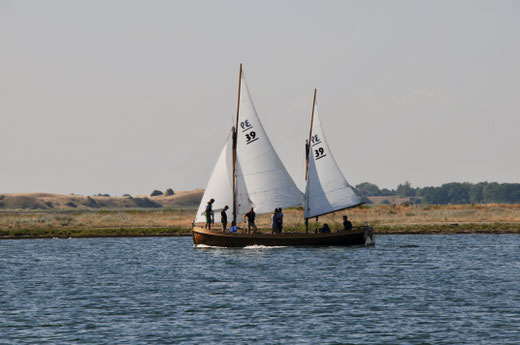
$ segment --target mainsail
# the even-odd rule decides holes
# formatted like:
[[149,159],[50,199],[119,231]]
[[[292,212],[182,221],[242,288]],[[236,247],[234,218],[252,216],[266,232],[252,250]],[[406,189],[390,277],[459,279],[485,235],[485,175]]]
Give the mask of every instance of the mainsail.
[[[249,200],[257,213],[265,213],[270,212],[279,207],[285,208],[302,204],[303,196],[290,176],[275,151],[261,123],[253,103],[243,74],[241,74],[241,87],[239,116],[237,132],[237,160],[240,164],[241,171],[237,171],[237,180],[242,177],[246,185]],[[237,193],[241,193],[239,186]]]
[[304,216],[307,219],[358,205],[360,201],[347,181],[338,166],[326,141],[316,105],[314,103],[314,109],[309,148],[307,179]]
[[[240,91],[238,118],[236,158],[236,187],[237,213],[238,219],[248,211],[250,206],[255,206],[255,213],[268,213],[279,207],[284,208],[303,204],[303,195],[297,187],[285,168],[274,149],[259,119],[247,87],[243,73],[240,73]],[[195,218],[195,222],[205,222],[204,210],[210,198],[216,199],[213,205],[213,211],[221,210],[226,204],[232,210],[233,200],[233,136],[229,135],[225,145],[221,152],[207,185]]]
[[[205,190],[195,218],[195,222],[205,222],[205,217],[204,213],[207,202],[212,198],[216,200],[213,205],[213,211],[221,211],[226,204],[231,210],[233,203],[232,172],[232,135],[229,135],[215,165]],[[238,199],[238,214],[242,215],[246,213],[250,203],[247,197],[247,190],[242,178],[237,179]]]

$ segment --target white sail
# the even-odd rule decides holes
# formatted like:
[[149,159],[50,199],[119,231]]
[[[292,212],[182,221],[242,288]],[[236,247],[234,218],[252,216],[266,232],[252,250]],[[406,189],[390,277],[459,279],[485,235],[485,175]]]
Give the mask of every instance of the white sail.
[[332,212],[354,206],[359,205],[360,201],[347,181],[338,166],[326,141],[316,105],[314,111],[314,117],[311,132],[311,141],[309,144],[309,159],[307,181],[305,197],[305,218],[309,218]]
[[273,147],[259,119],[253,103],[243,74],[242,73],[239,116],[239,123],[237,131],[237,154],[241,169],[237,174],[237,179],[242,177],[247,187],[248,196],[257,213],[264,213],[271,212],[278,207],[284,208],[303,204],[303,196],[283,165]]
[[245,215],[249,210],[250,206],[252,203],[249,197],[249,192],[246,185],[243,175],[239,159],[237,159],[236,164],[236,190],[237,206],[236,204],[237,210],[237,224],[241,221],[243,215]]
[[[219,156],[216,164],[213,170],[204,193],[195,218],[195,222],[205,222],[205,217],[204,213],[208,201],[212,198],[214,199],[213,210],[216,212],[222,210],[226,204],[229,208],[228,212],[228,223],[231,219],[233,203],[232,162],[232,137],[230,134]],[[247,191],[243,179],[240,177],[237,181],[237,213],[241,215],[246,213],[249,205],[249,201],[247,197]],[[220,218],[217,214],[215,221],[220,221]]]

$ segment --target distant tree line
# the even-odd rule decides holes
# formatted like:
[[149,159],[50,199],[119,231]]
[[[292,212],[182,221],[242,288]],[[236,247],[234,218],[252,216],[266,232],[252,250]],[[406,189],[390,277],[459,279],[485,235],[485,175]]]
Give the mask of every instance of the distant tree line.
[[363,201],[367,202],[369,196],[383,196],[410,197],[409,203],[416,204],[466,204],[489,203],[520,203],[520,183],[514,183],[481,182],[476,184],[464,182],[464,183],[453,182],[444,184],[439,187],[433,187],[413,188],[407,180],[405,183],[398,185],[396,189],[390,190],[385,188],[381,189],[376,185],[366,182],[356,185],[355,189],[357,193]]

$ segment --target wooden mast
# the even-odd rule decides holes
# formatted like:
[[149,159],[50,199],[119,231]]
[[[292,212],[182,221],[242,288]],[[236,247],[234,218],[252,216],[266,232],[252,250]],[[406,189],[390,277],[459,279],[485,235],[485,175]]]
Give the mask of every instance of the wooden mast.
[[[306,144],[306,164],[305,175],[305,179],[307,183],[308,178],[308,174],[309,156],[311,152],[311,140],[313,124],[314,113],[316,98],[317,90],[315,87],[314,93],[312,109],[311,116],[311,120],[308,140]],[[305,217],[305,220],[306,232],[308,232],[308,218]],[[305,205],[303,206],[307,207],[307,195],[305,199]]]
[[237,216],[237,202],[236,197],[237,193],[236,178],[236,169],[237,147],[237,140],[238,126],[240,106],[241,85],[242,73],[242,62],[240,66],[238,86],[237,109],[235,126],[233,132],[233,162],[232,166],[233,172],[232,171],[233,189],[233,220],[236,226]]
[[308,142],[306,143],[309,145],[309,149],[308,153],[306,157],[306,167],[305,180],[307,180],[308,176],[308,172],[309,156],[311,144],[312,128],[313,124],[314,112],[316,99],[317,89],[315,89],[314,92],[313,102],[312,109],[310,126]]

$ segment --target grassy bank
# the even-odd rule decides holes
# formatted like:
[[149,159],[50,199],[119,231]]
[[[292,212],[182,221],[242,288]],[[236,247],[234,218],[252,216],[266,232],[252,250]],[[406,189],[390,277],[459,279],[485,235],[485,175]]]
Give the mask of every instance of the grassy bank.
[[[191,223],[196,210],[190,209],[169,209],[69,210],[55,210],[50,211],[6,210],[0,211],[0,238],[104,237],[123,236],[169,236],[190,235]],[[371,224],[378,234],[403,234],[426,233],[430,234],[455,233],[520,233],[520,204],[489,204],[485,205],[460,205],[420,206],[392,205],[365,206],[321,217],[317,224],[313,219],[310,223],[311,229],[318,227],[323,223],[327,223],[333,228],[341,226],[342,216],[347,213],[354,225]],[[304,231],[303,212],[301,208],[284,210],[284,231]],[[258,224],[260,228],[269,229],[270,215],[258,215]],[[220,217],[216,215],[216,222]]]
[[79,229],[70,228],[64,229],[36,229],[32,228],[22,229],[0,230],[0,239],[13,239],[46,238],[84,238],[107,237],[141,237],[164,236],[180,236],[191,235],[187,229],[178,227],[171,227],[169,228],[117,228]]

